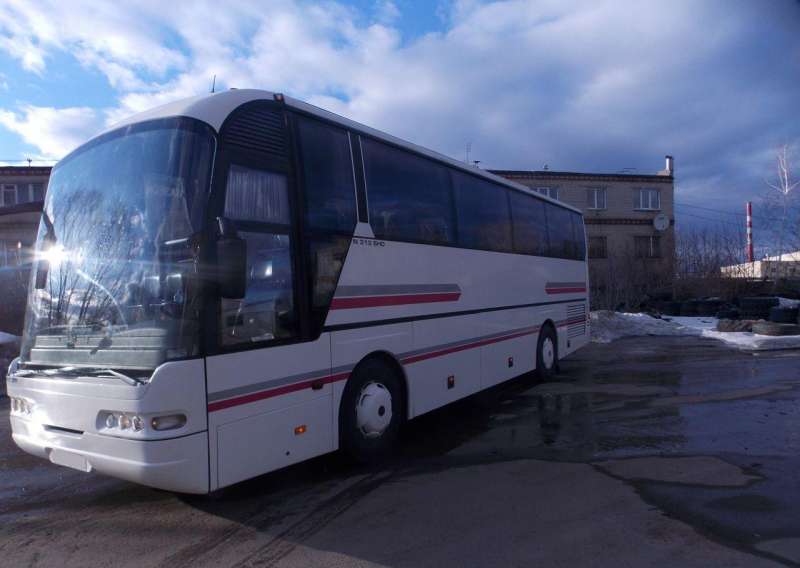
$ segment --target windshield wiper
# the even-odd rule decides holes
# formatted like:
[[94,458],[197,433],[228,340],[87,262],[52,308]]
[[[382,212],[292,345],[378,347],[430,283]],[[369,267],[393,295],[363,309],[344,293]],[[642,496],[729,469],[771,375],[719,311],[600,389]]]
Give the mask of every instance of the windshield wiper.
[[138,385],[147,384],[144,380],[121,373],[112,369],[97,367],[78,367],[68,366],[66,367],[40,370],[28,369],[21,369],[14,373],[14,377],[39,376],[50,377],[62,375],[78,377],[116,378],[131,385]]

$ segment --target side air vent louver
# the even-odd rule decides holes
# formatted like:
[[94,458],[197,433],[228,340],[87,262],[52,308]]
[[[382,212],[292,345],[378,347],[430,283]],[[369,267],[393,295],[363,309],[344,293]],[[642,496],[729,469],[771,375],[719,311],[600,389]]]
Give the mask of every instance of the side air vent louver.
[[287,156],[284,124],[282,112],[263,108],[253,108],[240,113],[227,125],[224,135],[227,144],[248,150],[283,158]]

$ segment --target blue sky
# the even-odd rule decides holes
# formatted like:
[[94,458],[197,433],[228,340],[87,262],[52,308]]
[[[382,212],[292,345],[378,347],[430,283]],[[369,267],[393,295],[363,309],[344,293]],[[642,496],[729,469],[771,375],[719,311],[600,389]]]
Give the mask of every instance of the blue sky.
[[664,154],[675,155],[680,223],[725,227],[737,222],[747,198],[759,203],[767,191],[765,180],[774,174],[775,150],[786,143],[800,171],[800,1],[752,2],[741,0],[674,1],[476,0],[366,0],[340,1],[242,0],[163,3],[155,0],[100,2],[89,0],[0,0],[0,160],[60,158],[76,145],[125,116],[174,99],[206,92],[215,73],[218,87],[257,87],[284,92],[460,159],[470,141],[473,157],[489,168],[538,169],[614,172],[627,168],[650,174],[662,168]]

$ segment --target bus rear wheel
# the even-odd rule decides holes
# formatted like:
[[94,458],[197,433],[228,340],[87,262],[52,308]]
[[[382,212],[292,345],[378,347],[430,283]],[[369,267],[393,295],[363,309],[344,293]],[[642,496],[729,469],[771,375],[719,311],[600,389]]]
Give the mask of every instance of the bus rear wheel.
[[556,333],[550,325],[544,325],[540,332],[537,345],[536,360],[536,373],[539,380],[549,380],[556,374],[558,363],[558,345]]
[[387,455],[395,444],[403,419],[405,407],[401,379],[395,369],[378,359],[368,359],[358,366],[346,385],[340,408],[340,446],[345,453],[360,463],[373,463],[379,461]]

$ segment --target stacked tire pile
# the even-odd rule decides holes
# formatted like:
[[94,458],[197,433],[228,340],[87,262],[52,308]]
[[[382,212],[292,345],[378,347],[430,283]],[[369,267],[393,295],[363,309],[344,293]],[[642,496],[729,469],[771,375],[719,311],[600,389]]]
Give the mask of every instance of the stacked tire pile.
[[717,315],[720,320],[717,330],[724,331],[751,331],[756,334],[774,336],[800,335],[800,326],[798,320],[798,308],[781,307],[778,298],[772,297],[752,297],[748,298],[740,298],[738,304],[738,310],[734,309],[721,310]]

